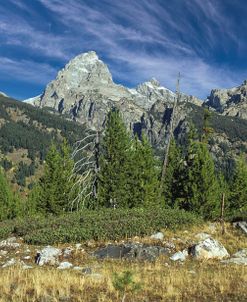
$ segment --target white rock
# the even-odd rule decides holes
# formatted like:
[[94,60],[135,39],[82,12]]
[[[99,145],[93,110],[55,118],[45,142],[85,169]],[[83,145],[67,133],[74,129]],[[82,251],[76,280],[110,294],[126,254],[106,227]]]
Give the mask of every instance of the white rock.
[[5,256],[9,253],[7,251],[1,250],[0,251],[0,256]]
[[9,260],[3,265],[2,264],[2,268],[4,268],[12,266],[16,264],[18,262],[13,258]]
[[8,248],[15,249],[21,246],[20,245],[20,244],[16,242],[17,240],[17,238],[15,237],[11,237],[7,239],[0,242],[0,248]]
[[238,222],[233,223],[234,226],[241,229],[247,236],[247,222],[243,221],[240,221]]
[[179,261],[177,260],[181,261],[185,261],[188,256],[188,251],[185,249],[186,250],[180,251],[176,253],[172,256],[169,258],[173,261]]
[[212,238],[207,238],[190,248],[190,254],[197,259],[222,259],[226,257],[229,257],[229,254],[225,248],[221,243],[216,240]]
[[[52,247],[53,246],[48,246],[44,248],[43,248],[40,253],[38,253],[36,257],[37,259],[37,264],[41,266],[42,266],[45,264],[54,265],[58,264],[58,258],[62,253],[62,251],[60,249]],[[38,257],[39,255],[39,259]]]
[[164,234],[162,232],[158,232],[156,233],[152,235],[151,234],[151,239],[157,240],[161,240],[161,242],[164,238]]
[[66,248],[65,248],[63,252],[63,256],[66,257],[72,256],[71,255],[71,254],[73,251],[74,250],[70,247]]
[[57,269],[61,269],[61,270],[65,269],[69,269],[73,267],[73,264],[69,262],[61,262]]
[[31,258],[31,256],[27,255],[29,256],[24,256],[23,259],[26,260],[30,260]]

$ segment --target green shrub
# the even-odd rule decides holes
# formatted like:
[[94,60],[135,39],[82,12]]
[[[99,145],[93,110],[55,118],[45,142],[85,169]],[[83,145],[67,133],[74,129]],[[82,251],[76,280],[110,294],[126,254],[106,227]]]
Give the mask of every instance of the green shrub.
[[78,213],[69,213],[56,217],[55,216],[41,217],[22,218],[6,221],[0,223],[0,237],[5,238],[12,235],[23,237],[25,242],[31,244],[50,244],[59,243],[78,242],[92,239],[97,240],[118,240],[136,236],[150,235],[151,233],[164,228],[175,229],[188,225],[200,223],[201,219],[193,214],[180,210],[165,209],[158,207],[147,209],[116,209],[84,210]]

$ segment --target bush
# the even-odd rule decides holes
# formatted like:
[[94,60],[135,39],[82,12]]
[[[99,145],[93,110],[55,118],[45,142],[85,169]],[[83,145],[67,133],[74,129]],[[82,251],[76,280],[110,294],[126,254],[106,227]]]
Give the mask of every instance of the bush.
[[43,217],[38,216],[25,219],[24,218],[6,221],[0,223],[0,237],[5,238],[12,235],[23,237],[25,242],[31,244],[50,244],[59,243],[78,242],[92,239],[97,240],[117,240],[124,239],[135,236],[149,235],[154,232],[164,228],[175,229],[188,225],[200,223],[201,219],[193,214],[180,210],[165,209],[157,207],[149,209],[114,209],[88,210],[84,210],[78,213],[70,213],[57,217],[53,216]]

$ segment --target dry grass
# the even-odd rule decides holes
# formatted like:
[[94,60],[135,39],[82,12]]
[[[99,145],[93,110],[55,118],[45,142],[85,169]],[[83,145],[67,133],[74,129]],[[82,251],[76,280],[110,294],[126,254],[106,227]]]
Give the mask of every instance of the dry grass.
[[[132,272],[136,282],[141,283],[141,290],[127,293],[125,302],[135,302],[186,301],[190,302],[197,301],[201,302],[208,301],[247,301],[247,266],[225,265],[217,261],[203,261],[187,260],[184,264],[171,262],[168,257],[164,257],[153,263],[144,262],[116,261],[97,261],[87,257],[85,253],[73,254],[74,259],[68,260],[79,266],[92,268],[92,274],[86,275],[79,271],[60,271],[54,268],[35,268],[31,270],[24,270],[20,267],[5,268],[0,271],[0,302],[11,301],[17,302],[21,301],[26,302],[36,301],[43,302],[87,301],[112,302],[121,301],[122,295],[113,287],[113,272],[121,273],[128,270]],[[222,237],[220,225],[215,225],[213,231],[210,225],[206,225],[174,233],[166,231],[166,241],[174,241],[177,249],[182,248],[194,240],[196,233],[201,232],[214,233],[213,237],[223,243],[231,254],[235,253],[238,249],[247,247],[247,239],[238,230],[234,230],[230,225],[226,225],[226,234]],[[135,238],[136,241],[150,242],[150,239]]]
[[93,301],[110,302],[121,301],[120,295],[114,288],[112,284],[112,273],[127,270],[133,271],[136,281],[141,283],[141,289],[137,292],[127,294],[126,301],[194,301],[247,301],[247,267],[235,266],[225,266],[221,264],[213,262],[209,263],[193,262],[189,262],[184,265],[179,264],[167,265],[162,261],[154,263],[147,263],[143,264],[119,262],[107,262],[95,265],[95,271],[101,275],[91,275],[85,276],[81,273],[74,271],[60,271],[53,269],[38,268],[33,270],[23,270],[17,267],[3,270],[0,277],[0,302],[11,301],[38,301],[43,302],[54,301]]

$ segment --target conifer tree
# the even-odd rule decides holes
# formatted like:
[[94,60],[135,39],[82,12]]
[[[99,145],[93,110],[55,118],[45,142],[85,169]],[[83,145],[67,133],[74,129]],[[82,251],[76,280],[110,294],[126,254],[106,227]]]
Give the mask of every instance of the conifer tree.
[[176,202],[180,197],[182,188],[181,187],[182,175],[183,177],[184,162],[180,148],[176,145],[176,143],[175,139],[172,139],[171,141],[168,159],[168,163],[166,171],[166,175],[162,187],[162,200],[164,200],[166,205],[173,207],[175,206]]
[[68,209],[69,202],[70,198],[70,193],[73,182],[69,177],[72,173],[73,166],[73,162],[70,158],[70,150],[66,141],[64,139],[60,152],[53,143],[46,157],[44,176],[40,180],[38,186],[35,190],[36,196],[32,197],[37,200],[37,206],[38,210],[44,213],[60,214]]
[[233,210],[243,211],[247,211],[247,164],[245,159],[243,155],[242,155],[237,159],[236,164],[236,166],[233,178],[231,182],[230,189],[230,208],[233,212]]
[[10,187],[2,169],[0,167],[0,220],[8,219],[13,218],[18,214],[19,209],[19,205],[17,196],[15,196]]
[[131,197],[129,207],[147,206],[158,203],[158,192],[159,186],[158,179],[157,162],[154,156],[152,148],[147,138],[143,132],[141,141],[136,135],[132,143],[131,154],[131,161],[130,163],[131,167],[130,172],[130,176],[128,179],[129,183],[128,186],[131,193]]
[[180,206],[187,210],[196,212],[202,215],[207,218],[212,217],[216,210],[217,205],[221,202],[219,201],[220,197],[218,182],[216,177],[214,163],[209,152],[206,144],[202,142],[196,141],[191,141],[189,146],[187,158],[187,166],[185,172],[185,177],[183,181],[184,194],[184,198],[180,200]]
[[122,120],[119,111],[115,109],[112,109],[107,116],[105,133],[101,147],[101,154],[99,162],[100,164],[100,169],[98,177],[98,199],[100,204],[107,207],[115,206],[118,207],[128,207],[128,205],[131,194],[128,189],[128,178],[130,174],[130,137]]

